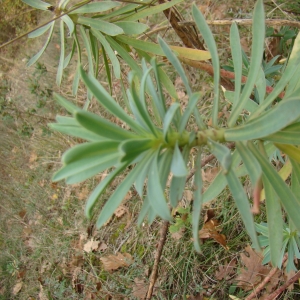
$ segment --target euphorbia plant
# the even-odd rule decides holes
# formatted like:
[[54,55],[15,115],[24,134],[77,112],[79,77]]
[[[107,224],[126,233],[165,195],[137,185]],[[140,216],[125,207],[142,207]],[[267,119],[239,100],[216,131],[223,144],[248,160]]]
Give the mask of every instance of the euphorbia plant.
[[[172,220],[169,207],[176,207],[183,194],[188,173],[187,162],[192,159],[190,152],[192,148],[197,148],[194,196],[192,217],[193,235],[196,250],[200,251],[198,235],[201,206],[219,195],[224,188],[228,185],[249,235],[255,247],[260,247],[257,237],[250,204],[239,177],[248,174],[254,188],[254,201],[259,201],[262,188],[264,187],[269,231],[271,260],[274,265],[278,265],[282,241],[282,208],[284,209],[295,229],[300,231],[300,199],[297,190],[300,180],[300,152],[296,145],[300,144],[300,98],[298,94],[299,89],[300,37],[296,39],[289,61],[281,78],[270,94],[266,95],[265,83],[261,82],[261,65],[264,48],[264,13],[262,1],[258,0],[253,17],[253,41],[250,67],[247,82],[241,92],[242,62],[242,54],[238,29],[236,23],[231,26],[230,41],[235,74],[235,91],[231,98],[232,104],[227,124],[219,126],[218,117],[220,99],[219,90],[219,60],[216,46],[213,36],[200,11],[193,5],[193,16],[211,54],[214,71],[214,97],[212,111],[212,126],[208,128],[196,107],[201,94],[192,90],[182,67],[177,57],[163,40],[159,37],[159,45],[182,79],[189,98],[188,104],[182,112],[179,98],[167,107],[158,65],[155,58],[152,58],[149,65],[142,59],[142,73],[132,72],[128,75],[129,88],[123,96],[127,99],[131,110],[128,114],[91,74],[87,75],[80,67],[81,77],[88,89],[105,109],[127,125],[130,129],[126,130],[97,115],[81,109],[57,94],[57,101],[71,113],[72,117],[58,116],[56,124],[51,124],[52,128],[67,134],[85,139],[87,142],[76,146],[66,151],[62,157],[63,167],[52,177],[55,181],[66,179],[67,184],[77,183],[108,169],[110,173],[102,180],[89,197],[86,206],[86,215],[91,218],[93,209],[99,197],[116,176],[126,171],[126,175],[102,208],[97,224],[99,228],[109,219],[133,185],[144,202],[138,218],[138,224],[147,216],[150,223],[158,216],[166,220]],[[223,168],[203,194],[201,174],[201,157],[203,146],[208,146]],[[283,180],[267,158],[277,148],[286,153],[290,158],[293,168],[291,189]],[[192,115],[197,122],[198,131],[190,131],[186,129]],[[258,88],[259,103],[255,103],[249,98],[255,86]],[[285,95],[281,101],[275,105],[271,104],[285,88]],[[235,149],[230,151],[225,142],[235,142]],[[166,182],[171,173],[172,177],[169,187]],[[243,118],[239,117],[242,111],[247,111]]]

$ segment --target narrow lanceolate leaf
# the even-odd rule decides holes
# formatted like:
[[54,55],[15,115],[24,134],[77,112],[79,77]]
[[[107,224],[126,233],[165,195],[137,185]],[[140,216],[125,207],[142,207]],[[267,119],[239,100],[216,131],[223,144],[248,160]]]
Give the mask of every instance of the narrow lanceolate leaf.
[[[80,138],[87,141],[102,141],[105,139],[94,133],[89,131],[84,128],[73,118],[67,117],[57,116],[56,119],[58,123],[52,123],[48,124],[49,127],[54,130],[68,135]],[[72,123],[68,124],[66,123],[60,123],[61,118],[66,118],[72,120]]]
[[241,112],[249,98],[253,90],[261,64],[262,59],[264,50],[265,28],[265,23],[264,10],[262,0],[258,0],[256,4],[254,9],[253,18],[253,24],[252,28],[253,36],[252,40],[251,61],[248,77],[242,93],[239,100],[236,104],[230,116],[228,123],[230,127],[234,126]]
[[[137,21],[140,19],[147,18],[145,17],[152,16],[169,8],[181,2],[183,2],[183,0],[174,0],[163,4],[152,6],[146,9],[144,9],[128,17],[124,18],[124,20],[129,21]],[[134,9],[136,7],[133,7],[133,11]]]
[[172,104],[165,115],[163,122],[163,131],[164,139],[168,138],[167,137],[167,134],[169,130],[171,124],[174,118],[175,114],[177,110],[178,108],[179,110],[180,104],[177,102],[176,102]]
[[122,28],[114,24],[104,21],[100,19],[94,19],[81,16],[80,15],[77,21],[80,24],[88,26],[91,28],[98,30],[106,34],[111,36],[115,36],[121,34],[125,33],[124,32]]
[[231,167],[232,163],[231,151],[225,146],[214,141],[210,139],[209,138],[209,143],[208,143],[211,149],[211,151],[217,158],[221,165],[223,169],[224,174],[226,175],[229,171]]
[[[248,140],[259,139],[275,133],[280,130],[284,128],[299,118],[300,114],[300,99],[295,98],[281,102],[273,108],[267,111],[256,118],[248,122],[244,125],[229,129],[225,130],[225,139],[228,141],[235,141]],[[280,116],[286,116],[283,118]]]
[[35,38],[42,35],[43,34],[52,26],[52,22],[48,24],[47,24],[44,26],[28,34],[28,38]]
[[98,228],[105,224],[107,220],[111,217],[120,204],[132,185],[139,175],[141,171],[144,167],[144,165],[151,157],[153,153],[150,150],[139,163],[130,172],[123,180],[118,186],[117,188],[108,200],[102,209],[96,224]]
[[181,151],[179,149],[177,141],[174,148],[174,152],[171,167],[171,171],[175,177],[186,177],[186,176],[188,172],[185,162],[182,155]]
[[243,187],[241,183],[233,170],[232,169],[228,172],[229,173],[225,175],[228,183],[229,188],[231,192],[236,205],[238,209],[246,229],[253,243],[255,249],[260,249],[260,246],[257,237],[254,222],[253,217],[250,206],[249,201],[246,195]]
[[297,199],[286,184],[281,178],[273,167],[269,162],[257,149],[252,143],[247,143],[250,149],[257,159],[261,166],[266,179],[270,184],[273,188],[278,196],[283,207],[290,218],[296,227],[299,232],[300,230],[299,212],[300,210],[300,199]]
[[158,150],[152,161],[152,165],[149,171],[148,177],[147,196],[148,194],[150,204],[152,208],[158,216],[165,220],[172,220],[169,207],[168,207],[164,193],[164,192],[161,185],[160,178],[158,170],[158,154],[159,150]]
[[192,92],[188,79],[182,66],[180,62],[176,56],[168,45],[163,39],[159,37],[158,39],[160,46],[162,49],[165,55],[176,70],[180,76],[186,89],[188,95],[191,96]]
[[69,101],[65,99],[65,98],[58,94],[54,93],[54,96],[57,102],[63,107],[70,113],[73,114],[77,111],[80,109],[75,105]]
[[100,182],[90,195],[88,199],[86,204],[85,211],[86,216],[90,219],[92,216],[92,211],[97,201],[100,196],[105,190],[108,185],[113,181],[115,177],[123,171],[126,170],[124,169],[128,166],[127,162],[118,166],[102,180]]
[[57,85],[60,86],[62,78],[64,65],[65,51],[65,46],[64,29],[64,23],[62,19],[60,22],[60,44],[61,42],[60,49],[60,58],[57,72],[56,81]]
[[110,141],[105,141],[89,143],[80,144],[73,147],[69,149],[63,154],[62,158],[62,162],[65,164],[69,164],[73,162],[92,157],[94,157],[94,158],[103,156],[108,155],[114,152],[118,152],[118,148],[120,143],[121,142],[115,141],[108,140]]
[[121,157],[121,162],[130,161],[134,160],[134,159],[145,151],[150,150],[153,146],[153,142],[155,142],[151,139],[130,139],[132,140],[127,140],[121,143],[119,148]]
[[83,81],[87,87],[95,97],[102,106],[108,111],[129,125],[134,131],[139,132],[143,132],[142,128],[128,115],[125,112],[104,88],[95,77],[90,75],[88,76],[85,72],[82,67],[80,67],[80,71],[81,77]]
[[192,10],[193,17],[198,28],[201,33],[211,55],[214,72],[214,98],[212,112],[212,125],[216,128],[218,124],[219,96],[220,69],[219,57],[214,37],[207,23],[206,22],[204,17],[200,11],[194,3]]
[[113,23],[115,24],[123,29],[124,33],[127,35],[134,35],[141,34],[147,30],[148,28],[149,30],[149,26],[145,24],[137,22],[125,21],[120,21]]
[[105,38],[100,32],[93,29],[92,28],[92,32],[94,36],[98,39],[104,48],[110,60],[113,67],[114,73],[116,78],[119,79],[120,77],[121,72],[120,68],[120,64],[118,60],[116,55],[109,44]]
[[72,35],[75,29],[75,27],[74,23],[71,18],[67,15],[65,15],[61,17],[63,21],[64,21],[68,28],[69,29],[68,36],[69,38]]
[[231,27],[230,32],[230,43],[231,49],[234,68],[235,78],[235,90],[234,95],[233,108],[235,108],[240,98],[241,87],[242,69],[242,51],[240,41],[240,37],[239,33],[238,28],[235,22],[234,22]]
[[[86,47],[86,51],[88,58],[88,60],[89,74],[93,75],[94,73],[94,66],[93,62],[92,51],[91,47],[90,40],[88,37],[87,33],[88,31],[83,27],[85,26],[80,26],[80,34],[81,34],[84,45],[85,49]],[[89,94],[88,95],[89,97]]]
[[297,147],[296,146],[283,144],[275,143],[275,146],[280,150],[289,156],[290,159],[292,159],[297,162],[300,163],[300,149]]
[[128,139],[135,138],[135,135],[102,118],[97,115],[84,111],[76,111],[74,115],[76,120],[85,128],[90,131],[95,133],[103,137],[114,140],[118,140],[123,141],[124,139]]
[[283,237],[283,233],[282,229],[283,227],[282,214],[280,202],[278,197],[268,180],[263,175],[263,180],[266,197],[266,203],[267,219],[269,235],[269,240],[271,260],[272,264],[274,267],[278,266],[280,256]]
[[279,143],[284,144],[290,144],[299,145],[300,143],[300,137],[299,133],[300,129],[300,122],[296,122],[298,123],[294,123],[279,131],[271,135],[267,136],[263,138],[265,140]]
[[201,213],[202,203],[202,179],[201,172],[202,174],[201,163],[201,152],[199,151],[197,156],[196,163],[195,167],[196,167],[195,179],[193,197],[194,195],[192,218],[192,222],[194,245],[196,251],[200,252],[199,233],[199,225]]
[[254,114],[251,114],[249,119],[251,120],[255,118],[266,109],[267,109],[283,90],[287,87],[285,98],[289,97],[293,92],[296,87],[299,78],[298,73],[299,75],[300,51],[300,34],[299,32],[294,42],[294,45],[286,68],[281,77],[279,81],[275,86],[273,90],[266,98],[263,103],[262,103]]
[[243,142],[236,142],[236,147],[248,172],[253,186],[255,186],[260,179],[262,174],[262,171],[260,165],[252,153]]
[[[118,40],[135,48],[152,54],[161,56],[165,56],[164,52],[160,46],[154,43],[140,40],[121,35],[117,37],[117,41]],[[211,57],[210,53],[207,51],[200,50],[182,47],[169,45],[169,46],[179,58],[187,58],[192,60],[201,61],[210,59]],[[119,25],[119,22],[115,23]]]
[[42,10],[48,10],[49,7],[51,7],[51,4],[44,2],[40,0],[22,0],[22,2],[23,2],[34,8]]
[[200,97],[200,93],[193,93],[190,98],[187,106],[184,112],[180,121],[179,128],[179,132],[181,135],[185,128],[192,113],[196,107],[198,101]]
[[[90,3],[89,3],[69,13],[71,14],[75,14],[92,13],[97,13],[106,11],[121,5],[122,4],[117,2],[111,1],[100,1],[102,2]],[[71,7],[72,10],[75,7]]]
[[69,64],[75,52],[76,47],[76,43],[74,39],[73,43],[72,48],[69,54],[65,57],[63,65],[63,69],[65,69]]
[[56,22],[52,22],[51,25],[48,37],[47,38],[46,43],[44,45],[37,54],[36,54],[28,61],[27,65],[28,67],[34,64],[41,56],[44,52],[48,45],[52,37],[54,27],[55,23]]

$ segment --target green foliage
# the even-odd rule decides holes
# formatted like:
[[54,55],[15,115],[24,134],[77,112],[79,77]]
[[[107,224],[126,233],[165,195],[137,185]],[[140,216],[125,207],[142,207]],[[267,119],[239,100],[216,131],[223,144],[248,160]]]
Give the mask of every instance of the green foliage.
[[[89,65],[88,74],[79,66],[74,91],[77,90],[79,74],[88,89],[88,99],[94,96],[101,106],[124,123],[122,127],[94,114],[79,108],[57,94],[56,99],[70,113],[71,117],[57,116],[57,123],[50,125],[53,129],[88,141],[68,150],[62,157],[63,166],[53,177],[54,182],[65,178],[68,183],[77,183],[106,170],[110,171],[89,196],[86,207],[86,216],[91,218],[98,199],[116,177],[123,173],[123,179],[104,205],[97,221],[97,227],[102,226],[112,215],[133,185],[144,202],[138,220],[139,225],[147,217],[150,224],[157,217],[171,221],[170,207],[176,207],[183,194],[188,173],[188,161],[196,166],[192,219],[192,228],[195,247],[199,252],[198,230],[202,204],[215,198],[228,186],[249,235],[256,249],[262,246],[258,241],[250,202],[239,178],[246,175],[250,177],[254,190],[254,202],[259,202],[260,185],[263,181],[266,194],[268,224],[272,224],[272,236],[280,225],[274,225],[281,216],[282,207],[296,230],[300,232],[298,213],[300,209],[300,198],[295,188],[287,185],[281,178],[268,158],[277,148],[286,153],[293,161],[294,182],[300,182],[299,151],[294,145],[299,145],[299,120],[300,116],[299,79],[296,75],[300,61],[300,36],[296,38],[291,55],[280,80],[268,96],[265,92],[266,87],[265,78],[266,72],[276,73],[277,68],[272,67],[275,60],[262,66],[264,47],[264,13],[262,1],[259,0],[255,6],[253,18],[253,42],[247,81],[241,90],[243,61],[237,25],[232,24],[230,38],[235,75],[235,90],[232,94],[232,105],[228,124],[219,127],[218,116],[220,108],[219,81],[219,57],[213,36],[200,11],[193,5],[193,17],[207,44],[212,57],[215,79],[212,113],[212,128],[207,127],[197,109],[197,104],[201,95],[193,91],[177,56],[163,39],[159,38],[160,48],[180,76],[189,97],[189,104],[183,110],[177,96],[169,106],[163,92],[164,87],[170,93],[175,90],[164,75],[162,67],[154,57],[150,57],[139,48],[142,58],[141,67],[131,58],[124,46],[125,38],[117,38],[122,32],[135,33],[132,23],[163,8],[157,7],[126,5],[107,14],[101,14],[107,9],[98,3],[93,6],[100,14],[92,19],[78,14],[91,11],[91,4],[87,4],[70,13],[75,6],[68,8],[69,14],[60,20],[61,44],[61,53],[57,79],[59,85],[63,71],[76,49],[81,63],[81,49],[78,40],[79,34],[87,51]],[[107,55],[106,67],[110,58],[117,79],[120,75],[119,63],[113,54],[116,50],[132,69],[128,77],[129,88],[123,93],[128,102],[128,110],[122,109],[95,77],[98,71],[93,62],[98,60],[99,42],[103,53]],[[201,153],[206,145],[215,156],[222,168],[206,192],[202,194],[201,163]],[[269,244],[271,262],[278,266],[283,240],[280,234]],[[73,50],[66,60],[64,48],[64,28],[66,24],[73,41]],[[50,42],[54,24],[47,27],[50,34],[45,46],[29,63],[35,62]],[[192,133],[186,129],[192,117],[197,121],[198,131]],[[288,85],[288,90],[280,103],[273,105],[273,101]],[[250,98],[256,87],[258,100],[256,104]],[[236,149],[231,151],[225,144],[230,141],[235,143]],[[58,6],[59,12],[65,11],[68,1],[62,1],[63,5]],[[240,114],[245,110],[249,112],[241,121]],[[191,148],[196,148],[196,156],[190,156]],[[181,1],[172,1],[167,5],[172,5]],[[166,183],[171,174],[170,186]],[[136,13],[130,13],[136,8]]]

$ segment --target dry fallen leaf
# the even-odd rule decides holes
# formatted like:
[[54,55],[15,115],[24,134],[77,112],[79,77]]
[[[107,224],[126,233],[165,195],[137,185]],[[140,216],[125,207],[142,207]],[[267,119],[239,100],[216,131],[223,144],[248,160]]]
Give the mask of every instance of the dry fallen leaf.
[[171,232],[171,237],[176,240],[180,240],[184,235],[185,231],[185,228],[183,227],[179,229],[179,231],[172,233]]
[[95,241],[93,238],[90,240],[85,244],[84,245],[83,250],[88,253],[98,249],[100,243],[99,241]]
[[219,269],[216,273],[216,276],[215,276],[217,280],[221,280],[225,279],[228,280],[231,274],[235,273],[236,267],[236,261],[237,260],[233,259],[226,265],[221,265],[220,264]]
[[114,213],[117,218],[119,218],[123,216],[128,210],[124,205],[120,205],[115,211]]
[[148,285],[143,279],[135,278],[132,292],[132,296],[133,296],[139,299],[144,299],[147,293],[148,289]]
[[22,288],[23,283],[22,281],[17,283],[16,283],[14,287],[13,288],[12,293],[14,296],[18,294]]
[[222,234],[219,233],[220,229],[216,227],[220,226],[219,225],[219,222],[215,219],[210,219],[210,220],[206,222],[203,226],[203,227],[199,232],[199,238],[202,239],[209,239],[209,238],[213,239],[221,245],[227,250],[228,250],[228,248],[226,244],[226,236]]
[[134,262],[132,256],[128,253],[117,253],[117,255],[110,255],[100,258],[103,264],[104,270],[109,271],[117,270],[118,268],[123,267],[127,267]]
[[240,254],[241,260],[245,266],[245,268],[241,269],[241,273],[234,279],[239,282],[238,283],[237,285],[243,289],[247,291],[252,289],[263,280],[264,277],[269,273],[270,269],[270,268],[261,264],[263,259],[263,256],[259,253],[258,253],[254,250],[248,245],[245,249],[245,251],[249,254],[242,253]]
[[48,298],[45,293],[43,287],[41,283],[40,284],[40,290],[38,295],[39,299],[40,300],[48,300]]
[[203,181],[205,181],[211,183],[219,172],[220,170],[220,168],[216,167],[212,168],[210,168],[204,171],[202,168],[202,175]]

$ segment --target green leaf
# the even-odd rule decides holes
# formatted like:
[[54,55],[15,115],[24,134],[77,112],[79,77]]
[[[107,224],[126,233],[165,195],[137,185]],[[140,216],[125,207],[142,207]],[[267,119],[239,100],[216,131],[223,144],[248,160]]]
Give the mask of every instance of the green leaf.
[[190,98],[187,106],[181,118],[179,126],[179,133],[182,134],[185,129],[185,128],[192,113],[195,109],[198,101],[200,97],[200,93],[193,93]]
[[163,135],[165,140],[166,140],[169,129],[171,124],[174,119],[175,114],[178,109],[180,108],[180,105],[177,101],[170,106],[165,115],[163,122]]
[[115,24],[123,29],[124,33],[127,35],[134,35],[141,34],[148,29],[149,29],[149,26],[145,24],[139,22],[123,21],[119,21],[114,23]]
[[82,67],[80,67],[80,74],[83,81],[87,87],[95,97],[98,101],[104,108],[115,116],[126,123],[135,131],[141,133],[145,132],[144,131],[136,122],[135,120],[134,120],[127,114],[125,112],[117,103],[111,96],[97,80],[94,76],[90,75],[88,76],[84,71]]
[[264,100],[266,92],[266,77],[265,79],[266,74],[264,72],[262,68],[260,68],[259,71],[256,81],[255,85],[257,92],[258,96],[259,104],[262,104]]
[[71,52],[65,57],[63,65],[63,69],[65,69],[69,64],[75,52],[76,44],[75,40],[74,39]]
[[96,115],[89,112],[84,111],[80,110],[82,111],[76,111],[74,115],[76,120],[85,128],[92,132],[93,132],[103,137],[114,140],[121,140],[135,138],[135,135],[127,131],[122,129],[114,124]]
[[149,16],[153,16],[153,15],[163,11],[181,2],[183,2],[183,0],[175,0],[162,4],[149,7],[151,8],[144,9],[130,16],[125,18],[124,20],[129,21],[136,21],[140,19],[143,19]]
[[114,24],[104,21],[100,19],[94,19],[81,16],[79,16],[77,22],[80,24],[88,26],[91,28],[98,30],[110,36],[117,36],[115,35],[123,34],[124,32],[122,28]]
[[52,26],[52,22],[49,23],[42,27],[28,34],[28,38],[35,38],[42,35],[43,34]]
[[55,22],[52,22],[51,25],[48,37],[47,38],[46,42],[43,47],[42,47],[38,53],[37,53],[28,61],[27,66],[28,67],[34,64],[41,56],[44,52],[51,40],[54,28]]
[[260,165],[252,153],[243,142],[236,142],[236,147],[248,172],[253,186],[257,184],[260,179],[262,175],[262,171]]
[[120,79],[121,70],[120,69],[120,64],[118,60],[116,55],[109,44],[105,38],[100,32],[93,29],[91,30],[93,34],[100,42],[104,48],[108,56],[109,57],[113,67],[115,76],[118,79]]
[[258,0],[254,8],[252,28],[253,37],[252,39],[251,62],[246,84],[245,85],[242,93],[239,100],[236,105],[232,111],[228,122],[228,126],[230,127],[234,126],[241,112],[249,98],[251,94],[259,72],[261,65],[264,50],[265,30],[265,23],[264,10],[262,0]]
[[285,88],[288,84],[287,90],[285,96],[285,98],[289,97],[293,92],[296,86],[299,79],[299,73],[300,53],[299,48],[300,50],[300,32],[295,40],[293,48],[286,68],[281,77],[279,81],[275,86],[273,90],[267,97],[264,102],[260,105],[256,112],[250,116],[250,119],[254,119],[262,112],[269,107],[272,103]]
[[229,171],[231,167],[232,163],[232,158],[230,149],[225,146],[214,141],[210,139],[209,140],[208,144],[210,147],[211,151],[216,157],[219,161],[223,169],[224,174],[226,175]]
[[92,216],[92,211],[95,205],[97,200],[100,196],[105,190],[108,185],[113,181],[118,174],[125,170],[125,169],[128,165],[128,163],[127,162],[118,166],[102,180],[90,195],[88,199],[86,204],[85,211],[86,216],[90,219]]
[[[248,111],[252,114],[253,113],[257,110],[258,106],[258,104],[251,99],[249,98],[247,102],[245,104],[244,109]],[[224,93],[224,95],[226,99],[227,100],[233,104],[234,104],[236,100],[235,97],[236,93],[231,91],[227,91],[227,89]]]
[[42,10],[48,10],[49,7],[51,7],[51,4],[38,0],[22,0],[22,2],[23,2],[34,8]]
[[65,99],[65,98],[58,94],[54,93],[54,97],[59,104],[66,109],[69,113],[73,114],[77,111],[80,109],[75,105],[69,101]]
[[138,138],[140,139],[135,139],[127,140],[121,143],[119,148],[121,153],[121,162],[130,161],[131,161],[145,151],[150,150],[153,146],[153,142],[155,142],[151,139],[142,139]]
[[103,156],[108,155],[114,152],[118,152],[118,148],[121,142],[117,141],[105,140],[105,141],[89,143],[80,144],[73,147],[69,149],[64,153],[62,157],[62,161],[64,164],[68,164],[84,159],[92,157],[94,157],[94,158]]
[[171,171],[175,177],[186,177],[188,172],[186,165],[178,146],[178,142],[176,142],[174,149],[174,153],[173,155],[171,167]]
[[299,136],[300,128],[300,122],[296,122],[298,123],[294,123],[275,133],[268,136],[264,137],[264,139],[269,141],[276,142],[283,144],[292,144],[299,145],[300,143],[300,134]]
[[171,221],[172,219],[170,212],[170,210],[167,204],[165,197],[164,192],[161,185],[160,178],[158,170],[158,154],[160,150],[157,150],[155,155],[152,161],[152,164],[148,175],[148,179],[147,194],[149,198],[150,204],[152,208],[158,216],[160,216],[162,219]]
[[282,205],[290,218],[296,227],[299,232],[300,228],[299,216],[298,212],[300,211],[300,199],[297,199],[285,183],[274,169],[269,162],[256,148],[253,144],[249,142],[248,146],[260,164],[266,179],[270,184],[273,188],[278,196]]
[[[235,141],[246,140],[259,139],[267,136],[271,134],[275,133],[280,130],[287,126],[299,118],[300,114],[300,99],[294,98],[281,102],[273,108],[267,111],[256,118],[248,122],[244,125],[240,126],[230,129],[226,129],[224,134],[227,141]],[[284,118],[280,117],[284,115]]]
[[274,268],[275,267],[281,265],[280,259],[281,249],[283,238],[283,230],[282,232],[283,225],[281,207],[279,199],[271,185],[264,175],[263,180],[266,198],[266,207],[268,226],[268,230],[270,250],[271,261]]
[[194,242],[194,246],[197,252],[201,251],[200,247],[199,238],[199,224],[201,215],[202,203],[203,198],[202,195],[202,187],[203,185],[201,171],[202,171],[201,166],[201,152],[199,151],[197,155],[195,168],[196,166],[195,180],[194,185],[193,200],[192,225],[193,236]]
[[180,76],[186,89],[187,93],[189,96],[190,97],[192,93],[192,91],[190,87],[188,79],[182,66],[180,62],[176,56],[172,51],[165,41],[160,37],[158,37],[158,40],[160,45],[162,49],[169,61],[174,67]]
[[142,75],[142,71],[138,64],[135,61],[123,47],[119,44],[112,38],[108,36],[107,35],[106,39],[110,44],[113,49],[117,51],[117,52],[129,66],[132,70],[136,72],[139,77],[140,79]]
[[126,195],[128,191],[135,181],[144,167],[144,164],[150,159],[153,154],[154,153],[150,150],[139,163],[130,172],[122,181],[111,196],[107,201],[102,209],[96,224],[98,228],[105,224],[108,219],[112,216],[114,212],[118,207],[119,206]]
[[249,201],[246,195],[243,187],[241,183],[233,170],[232,169],[225,175],[228,183],[229,188],[232,194],[232,196],[238,209],[246,229],[253,243],[254,248],[259,250],[260,248],[259,241],[258,243],[255,227],[252,213],[250,207]]
[[62,19],[60,22],[60,58],[57,73],[56,79],[56,83],[59,87],[60,86],[62,78],[64,66],[65,51],[65,47],[64,30],[64,23]]
[[240,37],[239,33],[238,28],[235,22],[233,22],[230,31],[230,43],[234,68],[235,77],[234,84],[235,82],[235,87],[233,103],[234,108],[237,104],[240,98],[241,87],[242,71],[242,51],[240,41]]
[[214,72],[214,97],[212,111],[212,124],[214,128],[218,126],[219,98],[219,92],[220,72],[220,68],[219,57],[216,45],[215,40],[211,31],[202,14],[194,3],[192,10],[193,17],[198,28],[204,40],[211,55]]
[[[80,175],[78,182],[82,181],[113,166],[118,162],[119,156],[119,152],[114,152],[110,153],[106,153],[99,156],[95,155],[90,157],[86,157],[63,166],[60,170],[55,173],[52,179],[53,181],[57,181],[76,175]],[[89,172],[93,167],[93,172],[89,173]]]
[[[112,77],[110,68],[106,52],[102,44],[101,45],[101,49],[102,51],[104,64],[106,73],[107,79],[109,86],[110,90],[110,94],[112,94]],[[123,87],[122,88],[122,93],[123,91]],[[124,93],[123,96],[124,98]],[[123,83],[121,84],[123,85]],[[116,77],[116,74],[115,75]]]
[[67,26],[69,30],[68,36],[70,37],[73,33],[75,29],[75,27],[74,23],[71,18],[67,15],[65,15],[60,18],[64,21]]
[[[89,3],[69,13],[72,14],[76,14],[93,13],[97,13],[106,11],[121,5],[122,4],[117,2],[111,1],[100,1],[102,2],[90,3]],[[70,8],[71,11],[74,7],[74,6]]]

